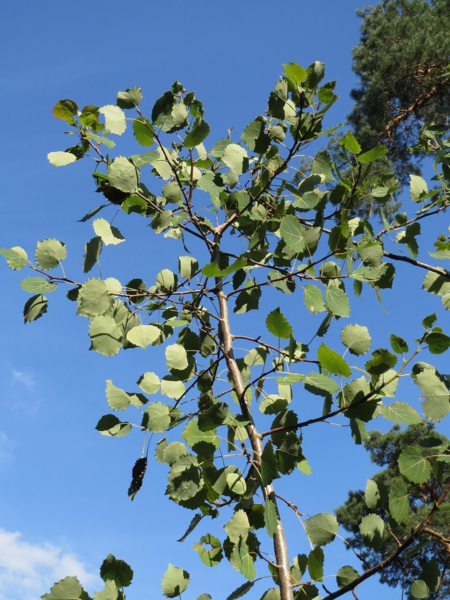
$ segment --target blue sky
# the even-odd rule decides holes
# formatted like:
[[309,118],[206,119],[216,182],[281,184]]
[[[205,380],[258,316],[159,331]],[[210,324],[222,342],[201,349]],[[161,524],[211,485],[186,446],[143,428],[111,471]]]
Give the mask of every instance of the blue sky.
[[[87,2],[68,4],[52,0],[39,3],[20,1],[4,6],[0,34],[0,45],[4,59],[0,66],[0,103],[3,115],[1,176],[0,247],[22,246],[32,255],[37,240],[56,237],[68,246],[67,268],[79,274],[84,245],[92,236],[91,225],[76,222],[99,202],[90,176],[91,166],[83,162],[56,170],[47,161],[47,152],[67,148],[63,123],[53,118],[51,108],[61,98],[72,98],[81,106],[114,104],[117,92],[136,85],[143,87],[145,110],[177,79],[203,101],[214,141],[226,136],[228,127],[234,127],[237,140],[244,126],[265,109],[267,98],[285,63],[293,61],[306,67],[316,59],[326,63],[327,79],[338,79],[337,92],[341,97],[328,118],[329,126],[343,121],[350,108],[349,90],[356,84],[351,68],[351,49],[359,40],[358,0],[305,0],[204,2]],[[207,591],[219,600],[244,581],[227,563],[209,571],[190,548],[207,529],[199,528],[183,545],[176,542],[193,516],[164,498],[166,470],[152,461],[143,489],[132,504],[127,497],[131,468],[141,450],[140,437],[112,440],[101,437],[93,427],[106,411],[105,380],[112,378],[117,386],[130,390],[141,373],[160,367],[155,354],[122,353],[110,360],[89,351],[86,322],[75,315],[74,306],[59,295],[41,320],[23,327],[21,309],[28,296],[19,287],[20,276],[0,264],[2,335],[0,360],[0,600],[35,600],[63,575],[76,572],[89,591],[99,590],[98,567],[109,551],[130,563],[137,573],[126,599],[160,598],[160,580],[170,561],[190,571],[192,580],[186,599]],[[296,503],[306,515],[331,510],[344,501],[348,490],[363,487],[373,469],[363,448],[354,446],[348,433],[324,424],[304,446],[314,470],[309,479],[298,474],[291,478]],[[375,347],[384,345],[394,325],[397,334],[412,339],[420,334],[420,319],[438,309],[436,298],[421,297],[416,306],[404,306],[396,294],[386,294],[386,317],[374,298],[356,305],[350,321],[371,327]],[[122,220],[119,227],[128,239],[125,249],[106,256],[104,270],[123,281],[145,273],[149,280],[165,265],[156,239],[135,220]],[[288,537],[296,552],[309,551],[299,523],[289,523]],[[326,563],[330,572],[347,563],[357,565],[341,544]],[[360,597],[369,600],[379,597],[381,587],[373,580],[362,585]],[[404,270],[399,286],[420,286],[423,275]],[[417,308],[416,329],[411,328],[409,313]],[[165,257],[175,267],[178,247]],[[386,590],[385,598],[399,598],[399,590]],[[440,221],[437,233],[445,233],[447,225]],[[448,421],[440,429],[450,435]],[[133,256],[131,269],[126,257]]]

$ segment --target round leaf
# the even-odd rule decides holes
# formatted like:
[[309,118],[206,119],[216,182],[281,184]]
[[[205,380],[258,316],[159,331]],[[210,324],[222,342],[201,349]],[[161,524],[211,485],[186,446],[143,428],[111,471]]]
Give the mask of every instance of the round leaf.
[[423,455],[421,450],[417,447],[413,446],[414,447],[409,447],[403,450],[399,457],[398,462],[400,473],[406,477],[411,482],[420,484],[428,481],[431,474],[431,464]]
[[155,373],[151,372],[147,372],[141,376],[137,383],[142,390],[143,391],[148,394],[153,394],[157,393],[160,387],[161,383],[159,377]]
[[47,279],[38,277],[34,278],[29,277],[21,281],[21,287],[22,289],[31,293],[48,293],[56,290],[58,286],[54,283],[50,283]]
[[159,339],[161,335],[161,331],[156,327],[152,325],[137,325],[128,331],[127,336],[128,341],[135,345],[145,349],[148,345],[152,344]]
[[99,113],[104,115],[105,121],[105,127],[109,132],[117,135],[121,135],[125,132],[126,128],[126,122],[125,115],[121,109],[117,106],[112,105],[108,105],[99,109]]
[[305,248],[304,227],[301,225],[296,217],[292,215],[287,215],[282,219],[280,231],[283,240],[292,251],[298,253],[302,252]]
[[348,325],[342,329],[341,335],[341,339],[344,345],[349,349],[350,353],[358,356],[366,353],[369,351],[371,343],[371,338],[368,330],[366,327],[358,325]]
[[77,158],[74,154],[70,152],[60,151],[54,151],[56,152],[51,152],[46,155],[50,163],[51,164],[56,167],[63,166],[76,162]]
[[142,100],[143,96],[142,91],[140,87],[134,87],[130,89],[127,89],[123,92],[119,92],[117,96],[117,104],[120,108],[125,109],[132,109],[139,105]]
[[126,193],[132,193],[138,186],[138,175],[136,167],[125,157],[119,156],[110,164],[108,169],[109,183],[112,186]]
[[103,355],[112,356],[118,353],[122,347],[122,342],[123,332],[122,328],[117,325],[113,317],[104,315],[95,317],[92,319],[89,330],[89,335],[91,339],[91,349],[96,351]]
[[363,516],[359,529],[365,544],[374,549],[379,549],[383,543],[384,540],[385,526],[383,519],[378,515],[374,514],[370,514],[364,517]]
[[336,575],[337,584],[340,589],[350,584],[357,579],[359,575],[358,571],[351,566],[347,565],[340,568]]
[[143,423],[146,428],[150,431],[158,433],[163,432],[170,426],[170,420],[169,407],[159,402],[155,402],[150,404],[145,411]]
[[0,248],[0,254],[4,256],[6,259],[8,266],[14,270],[21,270],[27,263],[28,258],[26,252],[20,247],[14,247],[10,249]]
[[67,252],[65,244],[55,239],[46,239],[37,243],[37,247],[35,253],[35,258],[39,267],[44,270],[50,270],[58,266],[60,262],[66,258]]
[[329,513],[320,513],[305,520],[305,526],[308,537],[312,543],[321,546],[325,545],[333,541],[338,531],[338,523],[336,517]]
[[163,577],[162,584],[162,589],[164,596],[171,598],[175,598],[185,591],[190,581],[190,577],[189,573],[181,568],[169,564],[169,566]]
[[285,339],[289,339],[292,334],[292,327],[282,313],[279,307],[270,312],[266,319],[266,326],[270,333],[279,338]]

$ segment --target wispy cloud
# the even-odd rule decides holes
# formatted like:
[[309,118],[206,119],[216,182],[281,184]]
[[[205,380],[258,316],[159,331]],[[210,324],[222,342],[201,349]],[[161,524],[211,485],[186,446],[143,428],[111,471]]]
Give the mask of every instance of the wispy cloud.
[[0,600],[38,600],[42,594],[49,592],[52,585],[57,581],[68,575],[77,576],[83,586],[89,587],[93,584],[98,582],[98,577],[88,570],[84,564],[72,553],[61,548],[48,543],[38,544],[31,544],[22,540],[22,534],[18,532],[10,532],[0,529]]
[[19,371],[13,368],[12,373],[14,381],[18,382],[22,384],[28,389],[30,389],[34,387],[35,383],[34,375]]

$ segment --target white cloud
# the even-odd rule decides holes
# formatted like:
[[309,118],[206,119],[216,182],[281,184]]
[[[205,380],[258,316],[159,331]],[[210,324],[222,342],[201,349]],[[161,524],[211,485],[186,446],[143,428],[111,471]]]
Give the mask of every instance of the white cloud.
[[35,384],[34,376],[33,375],[18,371],[19,370],[13,369],[12,373],[13,375],[13,379],[18,382],[22,384],[29,389],[33,388]]
[[52,584],[68,575],[77,576],[83,586],[88,589],[94,583],[98,583],[98,577],[89,571],[75,555],[49,543],[37,544],[31,544],[22,540],[20,532],[10,532],[0,529],[0,600],[39,600],[41,595],[49,592]]

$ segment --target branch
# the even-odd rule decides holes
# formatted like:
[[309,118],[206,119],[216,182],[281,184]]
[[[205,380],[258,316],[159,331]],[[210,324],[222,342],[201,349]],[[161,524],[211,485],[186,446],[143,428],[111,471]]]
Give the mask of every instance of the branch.
[[352,591],[361,583],[375,574],[384,569],[401,555],[403,551],[416,541],[420,535],[426,529],[441,505],[445,500],[450,490],[450,481],[445,487],[443,492],[426,518],[418,528],[410,534],[404,542],[390,554],[390,556],[373,567],[365,571],[364,573],[351,583],[337,591],[330,594],[322,600],[332,600]]

